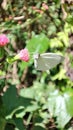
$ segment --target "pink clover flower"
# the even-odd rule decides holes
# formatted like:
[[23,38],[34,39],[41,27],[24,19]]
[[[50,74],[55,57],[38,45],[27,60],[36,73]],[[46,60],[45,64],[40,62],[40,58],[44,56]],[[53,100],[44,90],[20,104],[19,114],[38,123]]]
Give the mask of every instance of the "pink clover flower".
[[19,52],[20,53],[16,55],[18,56],[20,60],[27,62],[29,61],[29,53],[27,49],[23,49]]
[[9,40],[5,34],[1,34],[0,37],[0,47],[2,47],[9,43]]

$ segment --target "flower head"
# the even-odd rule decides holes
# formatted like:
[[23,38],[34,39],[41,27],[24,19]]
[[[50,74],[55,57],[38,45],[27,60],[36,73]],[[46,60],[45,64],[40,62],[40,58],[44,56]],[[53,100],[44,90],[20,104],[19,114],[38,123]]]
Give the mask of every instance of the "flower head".
[[5,34],[1,34],[0,37],[0,47],[5,46],[7,43],[8,45],[9,40]]
[[27,49],[22,49],[17,55],[19,58],[20,59],[26,62],[30,61],[29,60],[29,53]]

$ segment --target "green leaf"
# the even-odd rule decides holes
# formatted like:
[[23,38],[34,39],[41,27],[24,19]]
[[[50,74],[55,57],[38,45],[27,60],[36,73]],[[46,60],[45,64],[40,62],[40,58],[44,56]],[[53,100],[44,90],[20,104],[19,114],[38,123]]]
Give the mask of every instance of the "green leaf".
[[46,129],[41,126],[35,126],[34,125],[33,130],[44,130]]
[[5,130],[5,127],[6,123],[5,119],[0,117],[0,130]]
[[50,47],[52,48],[56,47],[55,48],[63,47],[63,43],[57,38],[53,38],[55,39],[51,39],[50,42]]
[[29,88],[25,88],[20,90],[20,96],[27,98],[39,100],[41,98],[44,91],[45,90],[44,85],[45,84],[40,84],[40,83],[35,81],[33,85],[34,86],[32,86]]
[[[15,130],[14,125],[10,124],[6,124],[5,129],[3,130]],[[2,129],[1,128],[1,130],[2,130]]]
[[64,43],[65,47],[68,47],[69,46],[69,42],[68,33],[66,32],[59,32],[57,35],[59,40],[60,40]]
[[32,100],[24,98],[23,98],[17,95],[17,90],[15,86],[13,85],[14,86],[10,86],[7,90],[3,97],[2,98],[2,99],[7,111],[5,112],[7,112],[6,115],[10,115],[8,114],[12,113],[10,119],[12,116],[16,111],[25,107],[25,108],[30,105],[30,101]]
[[5,74],[5,71],[0,70],[0,76],[5,76],[6,72]]
[[44,124],[43,119],[40,115],[40,113],[37,113],[34,119],[34,129],[37,129],[35,128],[40,129],[38,128],[42,129],[41,128],[44,130],[45,129],[45,125]]
[[42,53],[46,51],[48,49],[49,45],[49,39],[44,35],[46,34],[39,34],[41,35],[36,35],[31,38],[28,42],[26,48],[30,51],[28,52],[35,53]]
[[16,90],[15,86],[10,86],[7,90],[5,94],[4,92],[4,95],[2,99],[3,99],[3,102],[6,107],[8,111],[9,112],[10,112],[15,108],[18,106],[18,99]]
[[59,128],[64,128],[64,126],[68,123],[71,118],[70,114],[67,112],[66,104],[65,99],[60,93],[59,95],[59,91],[55,90],[57,91],[55,91],[52,93],[50,95],[48,99],[48,108],[51,116],[57,117],[57,123]]
[[37,104],[33,104],[35,105],[28,106],[25,111],[27,112],[31,112],[35,111],[39,109],[39,106]]
[[73,116],[73,89],[71,88],[67,88],[66,92],[64,94],[66,105],[67,110],[70,115]]
[[48,34],[49,36],[56,33],[56,26],[52,23],[51,22],[48,28]]
[[33,88],[24,88],[26,89],[21,89],[20,92],[20,96],[27,98],[33,99],[35,95],[34,90]]
[[64,128],[64,126],[68,123],[71,118],[70,114],[67,112],[66,104],[65,101],[64,97],[60,96],[59,95],[56,101],[56,109],[55,113],[57,117],[57,121],[59,129],[60,128]]
[[56,75],[52,77],[52,80],[58,80],[56,79],[60,80],[65,79],[67,78],[65,74],[66,74],[66,71],[64,69],[60,69],[60,70]]
[[19,130],[26,130],[26,129],[23,123],[23,119],[19,118],[14,118],[15,124],[18,129]]
[[67,18],[67,22],[73,26],[73,16],[71,15],[70,14]]

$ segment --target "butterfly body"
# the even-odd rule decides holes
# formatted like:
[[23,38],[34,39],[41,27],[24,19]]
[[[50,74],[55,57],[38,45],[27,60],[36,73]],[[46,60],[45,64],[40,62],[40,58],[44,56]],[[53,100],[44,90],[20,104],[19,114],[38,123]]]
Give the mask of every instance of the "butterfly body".
[[44,53],[42,54],[35,54],[34,57],[34,64],[36,69],[39,70],[44,71],[54,68],[57,64],[61,63],[64,59],[64,57],[55,53]]

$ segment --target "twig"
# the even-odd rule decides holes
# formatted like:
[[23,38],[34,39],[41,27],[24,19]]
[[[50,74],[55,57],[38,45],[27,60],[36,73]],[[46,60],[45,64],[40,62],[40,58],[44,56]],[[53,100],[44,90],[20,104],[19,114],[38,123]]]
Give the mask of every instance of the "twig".
[[18,17],[14,17],[13,20],[15,21],[22,20],[26,17],[24,16],[20,16]]

